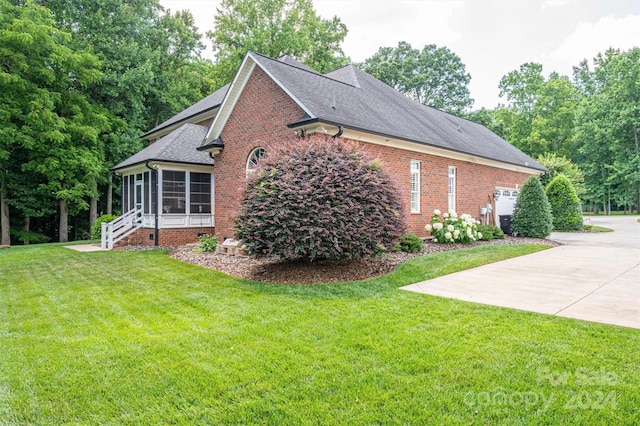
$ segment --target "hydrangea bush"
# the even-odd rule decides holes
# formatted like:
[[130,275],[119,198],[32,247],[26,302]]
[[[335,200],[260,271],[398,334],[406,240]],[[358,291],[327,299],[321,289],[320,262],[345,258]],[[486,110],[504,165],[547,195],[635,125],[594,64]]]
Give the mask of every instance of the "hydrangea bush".
[[482,239],[482,234],[477,230],[478,221],[468,214],[463,214],[458,217],[457,213],[453,211],[442,214],[437,208],[431,218],[431,222],[425,226],[425,229],[431,233],[433,237],[433,242],[438,243],[471,243],[476,241]]

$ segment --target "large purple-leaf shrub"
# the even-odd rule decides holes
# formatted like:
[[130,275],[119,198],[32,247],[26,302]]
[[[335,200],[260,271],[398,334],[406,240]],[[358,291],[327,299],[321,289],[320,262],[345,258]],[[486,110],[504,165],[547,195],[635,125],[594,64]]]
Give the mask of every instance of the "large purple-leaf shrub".
[[288,260],[356,259],[393,249],[406,227],[399,194],[391,178],[384,171],[380,162],[363,152],[354,144],[322,135],[313,135],[308,138],[285,141],[269,149],[255,172],[250,176],[236,224],[236,232],[250,253],[258,257],[273,256]]

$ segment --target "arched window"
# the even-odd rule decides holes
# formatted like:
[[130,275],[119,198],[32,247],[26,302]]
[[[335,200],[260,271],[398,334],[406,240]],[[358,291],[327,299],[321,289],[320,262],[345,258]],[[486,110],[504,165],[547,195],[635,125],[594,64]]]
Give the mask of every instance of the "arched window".
[[254,172],[260,159],[264,157],[266,151],[263,147],[258,147],[253,150],[250,154],[247,161],[246,166],[246,171],[247,175]]
[[510,191],[506,190],[503,190],[503,191],[502,195],[505,196],[511,196],[511,195]]

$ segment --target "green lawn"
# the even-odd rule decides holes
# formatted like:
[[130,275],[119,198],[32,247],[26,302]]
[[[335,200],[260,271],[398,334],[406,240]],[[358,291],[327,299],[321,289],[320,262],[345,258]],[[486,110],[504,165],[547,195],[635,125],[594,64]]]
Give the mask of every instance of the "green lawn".
[[640,331],[456,301],[397,290],[399,286],[474,265],[539,250],[540,246],[485,246],[417,258],[387,276],[363,282],[328,285],[292,286],[270,285],[244,281],[168,258],[162,251],[78,253],[54,244],[0,250],[0,425],[111,424],[263,424],[281,425],[438,424],[638,424],[640,420]]

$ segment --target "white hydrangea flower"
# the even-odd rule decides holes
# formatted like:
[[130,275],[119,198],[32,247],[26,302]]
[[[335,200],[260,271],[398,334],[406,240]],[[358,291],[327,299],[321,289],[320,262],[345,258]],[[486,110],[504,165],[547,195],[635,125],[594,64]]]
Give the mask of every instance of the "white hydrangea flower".
[[482,239],[482,233],[480,232],[477,233],[478,239]]
[[438,209],[436,209],[433,211],[434,215],[441,215],[441,211]]
[[427,224],[426,226],[425,224],[425,230],[429,232],[433,231],[432,230],[432,226],[431,224]]
[[444,229],[443,228],[443,224],[439,222],[437,222],[433,224],[433,229],[438,230]]
[[446,232],[445,235],[445,239],[449,240],[453,237],[452,236],[451,232]]
[[454,226],[450,224],[450,225],[447,226],[447,229],[449,232],[453,232],[455,228]]

